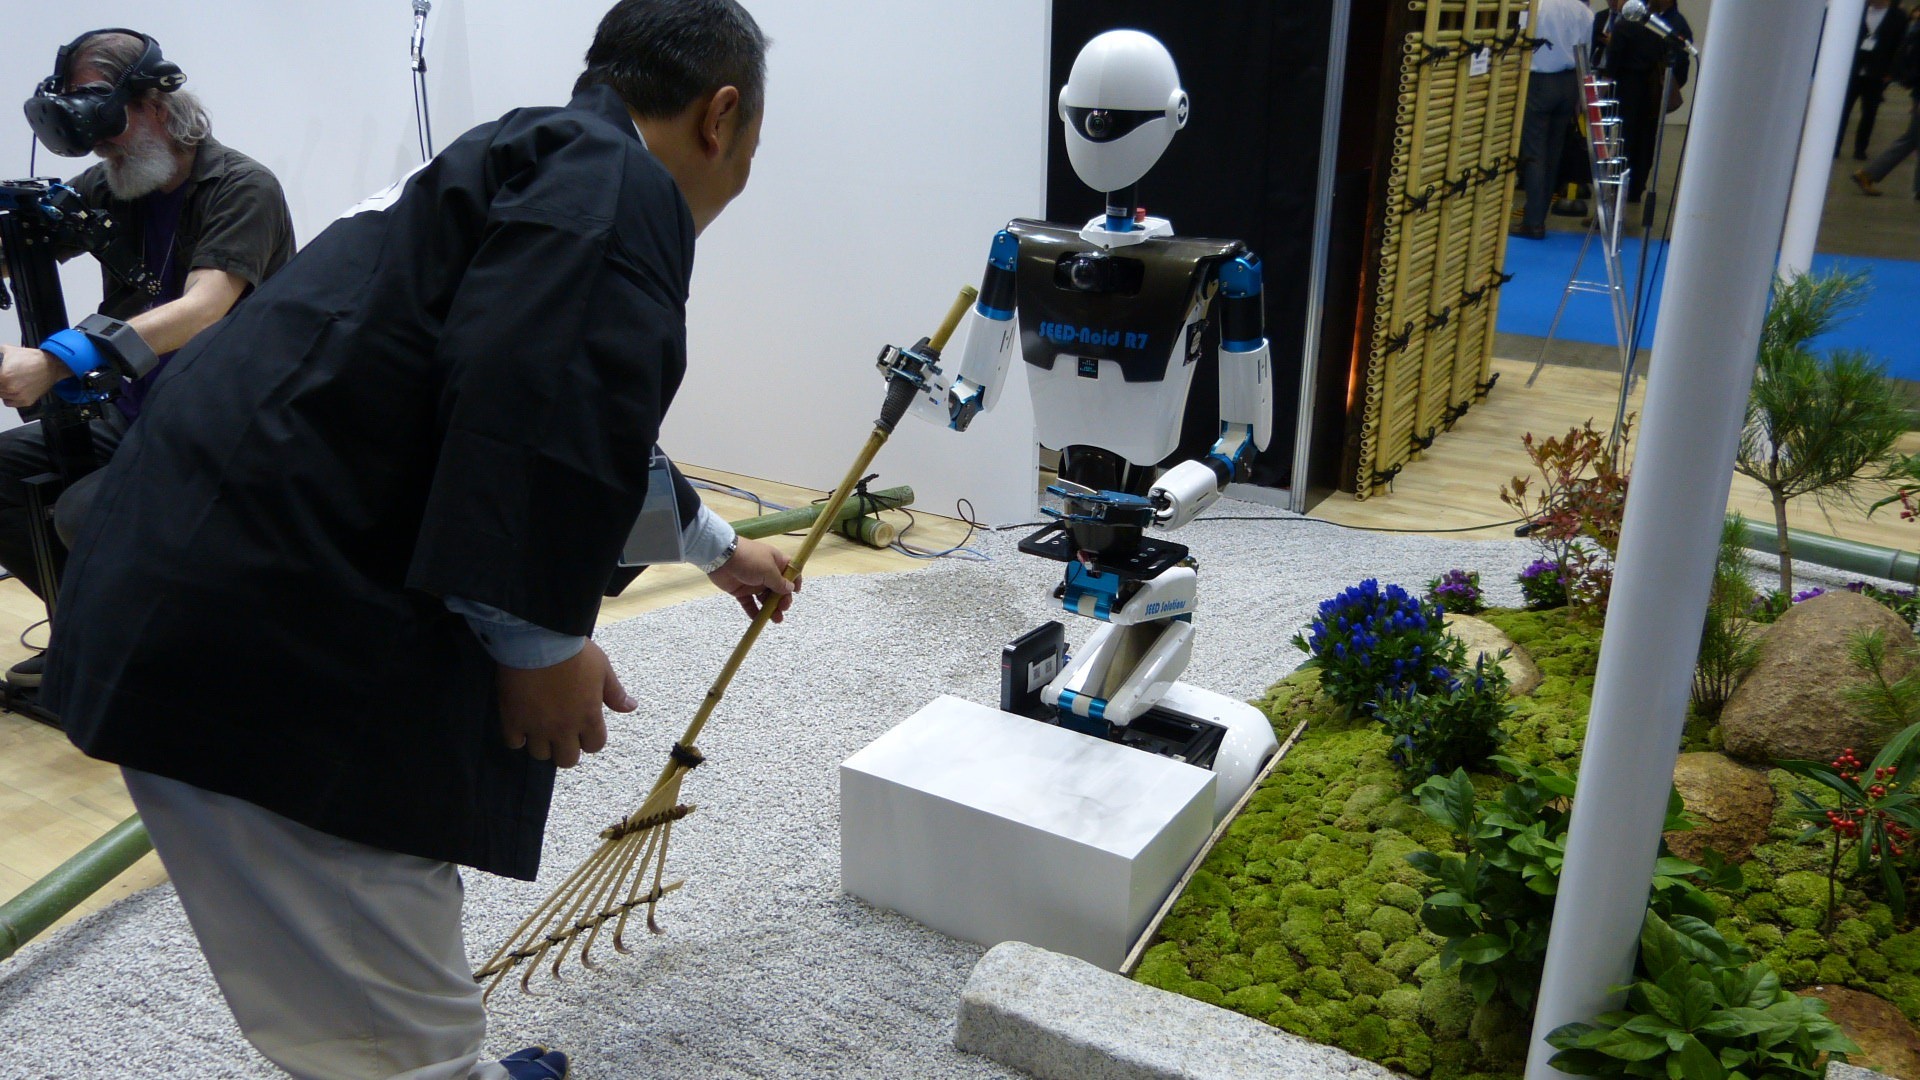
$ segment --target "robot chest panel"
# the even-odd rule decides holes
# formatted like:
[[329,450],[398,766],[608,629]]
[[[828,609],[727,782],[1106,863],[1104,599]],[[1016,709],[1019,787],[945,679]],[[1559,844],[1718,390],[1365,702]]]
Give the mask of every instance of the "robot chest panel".
[[1036,222],[1015,221],[1008,228],[1019,240],[1016,291],[1023,359],[1035,367],[1052,371],[1058,363],[1073,364],[1076,376],[1094,378],[1111,377],[1115,370],[1128,384],[1166,380],[1172,367],[1197,361],[1217,264],[1243,250],[1237,242],[1162,237],[1108,252],[1082,240],[1076,231]]

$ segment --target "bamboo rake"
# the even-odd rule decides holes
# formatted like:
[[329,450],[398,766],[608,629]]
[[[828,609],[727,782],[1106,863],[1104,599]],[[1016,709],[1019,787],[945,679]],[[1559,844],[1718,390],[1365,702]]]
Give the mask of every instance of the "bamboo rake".
[[[654,911],[661,898],[681,887],[683,881],[664,881],[664,865],[673,823],[693,812],[695,806],[679,802],[682,778],[704,760],[695,743],[748,652],[779,606],[768,597],[729,656],[640,808],[600,833],[602,845],[555,889],[474,975],[476,982],[486,982],[483,1002],[516,967],[526,965],[519,982],[522,991],[531,993],[530,980],[544,962],[555,979],[577,942],[582,966],[596,968],[590,952],[605,925],[613,923],[613,946],[618,953],[630,952],[623,938],[632,911],[644,906],[648,930],[661,933]],[[821,511],[783,574],[788,581],[795,581],[891,432],[890,422],[877,422],[864,447]],[[965,287],[924,349],[937,357],[975,297],[976,290]]]

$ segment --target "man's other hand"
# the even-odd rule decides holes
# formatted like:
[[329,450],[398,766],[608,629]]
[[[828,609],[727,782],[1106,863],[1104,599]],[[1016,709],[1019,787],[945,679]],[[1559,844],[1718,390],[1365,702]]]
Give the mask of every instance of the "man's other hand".
[[790,562],[787,556],[771,544],[741,537],[732,558],[708,576],[718,589],[735,597],[749,617],[757,617],[763,603],[778,602],[770,619],[780,623],[802,584],[800,579],[789,582],[783,575]]
[[558,664],[538,669],[499,668],[498,687],[504,741],[510,749],[525,749],[534,759],[551,760],[561,768],[571,768],[579,762],[582,753],[598,753],[608,742],[602,706],[621,713],[633,712],[638,703],[625,691],[601,649],[589,640],[579,654]]
[[56,382],[73,374],[47,353],[39,349],[0,344],[0,404],[16,408],[30,407],[52,389]]

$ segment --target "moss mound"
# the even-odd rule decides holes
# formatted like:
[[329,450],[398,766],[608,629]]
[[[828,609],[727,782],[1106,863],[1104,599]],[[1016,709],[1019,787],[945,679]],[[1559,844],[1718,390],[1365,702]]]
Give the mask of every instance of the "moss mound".
[[[1258,702],[1283,738],[1304,718],[1310,730],[1250,801],[1185,891],[1135,975],[1142,982],[1218,1004],[1416,1076],[1445,1080],[1504,1080],[1520,1076],[1525,1040],[1506,1037],[1511,1028],[1524,1033],[1526,1019],[1480,1008],[1438,958],[1441,941],[1418,923],[1424,878],[1403,857],[1417,847],[1452,851],[1452,838],[1402,795],[1403,779],[1387,760],[1388,740],[1371,721],[1346,718],[1319,693],[1317,675],[1304,671],[1279,682]],[[1712,894],[1722,913],[1717,928],[1770,964],[1789,988],[1829,983],[1864,990],[1892,1000],[1909,1019],[1920,1020],[1920,927],[1896,925],[1891,912],[1843,875],[1833,932],[1820,933],[1827,911],[1827,848],[1795,844],[1801,825],[1787,816],[1797,780],[1777,771],[1769,774],[1779,799],[1768,840],[1744,863],[1741,887]],[[1577,766],[1598,658],[1600,629],[1561,611],[1489,611],[1480,615],[1530,652],[1546,680],[1531,696],[1517,700],[1504,753],[1531,763]],[[1495,790],[1499,779],[1475,777],[1483,791]]]

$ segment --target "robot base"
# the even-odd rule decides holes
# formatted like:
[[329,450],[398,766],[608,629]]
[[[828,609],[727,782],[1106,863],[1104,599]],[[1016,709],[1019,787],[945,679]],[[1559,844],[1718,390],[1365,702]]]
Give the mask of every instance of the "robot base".
[[1277,748],[1269,722],[1250,705],[1177,683],[1165,701],[1170,724],[1183,718],[1189,730],[1205,730],[1214,755],[1214,769],[949,696],[940,697],[842,763],[840,771],[842,886],[848,893],[951,935],[989,946],[1016,939],[1116,969],[1214,829]]
[[[1216,776],[1214,819],[1216,824],[1225,818],[1279,747],[1269,719],[1251,704],[1188,684],[1175,682],[1161,701],[1144,717],[1119,733],[1118,743],[1144,751],[1183,759],[1183,747],[1213,745],[1212,759],[1194,758],[1191,763],[1210,769]],[[1185,743],[1177,738],[1182,731],[1190,733]],[[1218,732],[1218,744],[1213,743],[1213,732]]]

